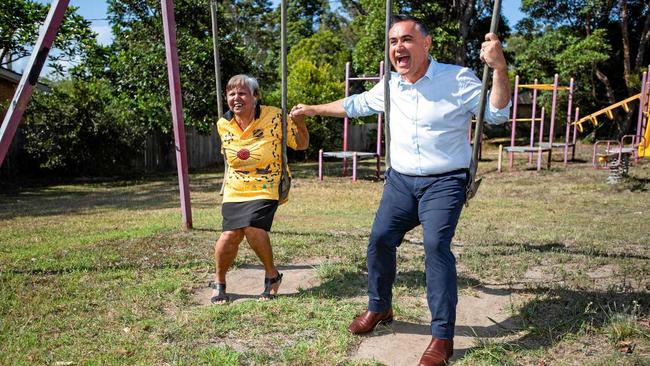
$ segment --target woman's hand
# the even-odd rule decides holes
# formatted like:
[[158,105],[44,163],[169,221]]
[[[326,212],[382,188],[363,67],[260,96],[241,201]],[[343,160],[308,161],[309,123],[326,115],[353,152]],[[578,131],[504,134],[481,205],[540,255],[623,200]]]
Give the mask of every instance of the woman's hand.
[[297,104],[292,108],[290,112],[290,116],[293,118],[301,116],[312,116],[317,115],[312,107],[313,106],[303,104]]

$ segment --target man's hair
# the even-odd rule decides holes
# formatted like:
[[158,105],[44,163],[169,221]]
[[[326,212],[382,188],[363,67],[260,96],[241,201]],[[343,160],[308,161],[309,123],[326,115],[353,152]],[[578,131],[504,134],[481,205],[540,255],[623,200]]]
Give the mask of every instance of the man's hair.
[[258,81],[253,77],[243,74],[239,74],[231,77],[226,86],[226,93],[231,90],[237,87],[242,86],[247,87],[254,96],[259,99],[260,95],[260,90]]
[[403,14],[392,15],[391,28],[396,24],[401,22],[410,21],[414,22],[416,26],[416,30],[418,30],[425,38],[428,34],[427,28],[422,21],[418,18],[414,16]]

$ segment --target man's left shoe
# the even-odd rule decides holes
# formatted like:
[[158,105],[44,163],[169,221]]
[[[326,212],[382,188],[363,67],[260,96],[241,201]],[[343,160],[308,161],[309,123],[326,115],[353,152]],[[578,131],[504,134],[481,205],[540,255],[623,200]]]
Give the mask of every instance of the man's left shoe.
[[443,366],[448,365],[448,362],[451,357],[453,353],[453,339],[444,339],[432,338],[431,342],[427,348],[424,352],[419,362],[418,366]]

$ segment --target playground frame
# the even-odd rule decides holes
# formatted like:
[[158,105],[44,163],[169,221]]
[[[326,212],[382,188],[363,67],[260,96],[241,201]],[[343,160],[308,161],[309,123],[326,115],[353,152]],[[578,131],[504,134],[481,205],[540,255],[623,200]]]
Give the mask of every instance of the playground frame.
[[[357,181],[357,164],[358,160],[369,159],[376,158],[376,176],[379,180],[381,172],[381,148],[382,126],[383,114],[379,112],[377,120],[376,152],[370,152],[348,151],[349,123],[349,117],[345,116],[343,119],[344,126],[343,131],[343,142],[342,151],[327,151],[319,150],[319,156],[318,179],[322,181],[324,177],[324,168],[323,161],[325,157],[339,158],[343,160],[343,176],[347,176],[348,172],[348,165],[347,160],[352,158],[352,181]],[[345,68],[345,97],[350,96],[350,85],[352,81],[371,82],[380,82],[384,75],[384,62],[382,61],[379,66],[379,76],[365,76],[351,77],[351,63],[346,61]]]
[[[518,74],[515,78],[515,82],[511,123],[511,134],[510,145],[503,149],[508,153],[509,165],[509,171],[512,171],[515,153],[523,153],[528,154],[530,164],[532,161],[532,155],[537,152],[537,171],[541,170],[541,157],[543,153],[548,153],[547,169],[550,169],[553,149],[561,148],[564,152],[564,166],[568,165],[568,156],[569,148],[572,148],[572,161],[574,159],[577,134],[577,129],[575,124],[571,132],[571,121],[574,85],[574,81],[572,77],[568,86],[559,86],[559,75],[555,73],[553,84],[539,84],[536,78],[533,84],[520,84]],[[567,120],[564,135],[564,142],[555,142],[555,125],[557,106],[558,92],[562,90],[567,91]],[[548,142],[543,142],[544,130],[544,120],[545,110],[542,108],[539,119],[536,115],[538,95],[538,91],[548,91],[552,91],[552,101],[549,128]],[[529,89],[533,90],[531,118],[517,118],[519,89]],[[530,122],[530,142],[528,146],[517,146],[515,142],[517,122]],[[537,143],[535,143],[535,123],[539,121],[539,137]],[[576,109],[576,120],[580,109]],[[501,171],[501,165],[499,165],[499,171]]]

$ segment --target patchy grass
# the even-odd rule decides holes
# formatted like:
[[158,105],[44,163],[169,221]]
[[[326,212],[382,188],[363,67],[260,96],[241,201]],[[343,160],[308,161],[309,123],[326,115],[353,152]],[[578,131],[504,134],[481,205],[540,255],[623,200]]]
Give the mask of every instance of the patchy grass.
[[[113,364],[228,365],[251,364],[323,365],[362,364],[350,359],[361,340],[346,333],[347,323],[365,304],[365,245],[383,185],[372,178],[372,162],[363,162],[357,184],[335,175],[341,163],[329,162],[324,183],[314,179],[315,164],[296,165],[290,203],[279,208],[271,237],[277,263],[301,263],[318,258],[321,285],[269,302],[249,301],[222,307],[199,307],[192,295],[213,269],[212,246],[220,227],[219,173],[198,173],[190,176],[194,230],[182,231],[175,175],[130,181],[73,183],[0,192],[0,364],[25,365],[73,362],[77,364]],[[501,286],[513,295],[511,320],[518,326],[501,339],[481,339],[456,365],[647,365],[650,358],[650,247],[647,240],[650,227],[650,164],[631,167],[629,180],[614,186],[606,184],[607,172],[592,170],[588,163],[574,163],[565,169],[557,160],[551,170],[539,173],[528,170],[522,157],[513,173],[496,174],[496,154],[488,148],[479,169],[485,180],[478,195],[463,212],[454,243],[461,289],[465,294],[482,285]],[[399,272],[395,287],[395,305],[403,320],[427,318],[423,300],[425,295],[420,229],[410,232],[399,251]],[[234,265],[257,264],[255,254],[244,244]],[[587,146],[579,157],[588,157]]]

